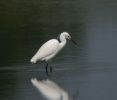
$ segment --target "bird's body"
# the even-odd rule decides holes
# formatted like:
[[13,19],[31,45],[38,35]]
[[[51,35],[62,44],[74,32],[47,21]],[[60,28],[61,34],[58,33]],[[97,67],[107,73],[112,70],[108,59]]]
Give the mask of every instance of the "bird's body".
[[49,100],[70,100],[68,93],[59,86],[54,82],[48,79],[44,80],[38,80],[35,78],[36,79],[32,79],[31,81],[34,86],[40,91],[43,96]]
[[43,44],[37,52],[32,58],[31,61],[32,63],[36,63],[38,61],[48,61],[54,57],[62,48],[66,43],[65,42],[62,46],[60,42],[59,44],[59,41],[55,39],[52,39]]
[[[72,40],[72,42],[76,44],[71,38],[70,34],[66,32],[64,32],[59,35],[59,40],[55,39],[52,39],[43,44],[39,49],[35,55],[31,58],[30,62],[32,63],[36,63],[38,61],[46,61],[47,62],[46,67],[46,73],[48,76],[48,61],[52,59],[52,58],[56,56],[56,54],[58,54],[66,44],[67,43],[67,39]],[[50,70],[52,73],[52,68]]]
[[38,61],[48,61],[52,59],[66,44],[67,40],[65,39],[71,39],[71,36],[66,32],[64,32],[60,34],[60,42],[56,39],[52,39],[43,44],[39,49],[36,54],[32,57],[31,62],[32,63],[36,63]]

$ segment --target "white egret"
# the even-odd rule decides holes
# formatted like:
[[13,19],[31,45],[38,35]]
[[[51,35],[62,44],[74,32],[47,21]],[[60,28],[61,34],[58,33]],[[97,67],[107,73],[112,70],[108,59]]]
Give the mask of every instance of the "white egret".
[[33,79],[31,79],[32,84],[37,88],[44,97],[48,100],[70,100],[68,93],[58,85],[54,82],[48,79],[44,80],[38,80],[35,78]]
[[47,62],[46,67],[46,73],[48,76],[48,61],[52,59],[57,53],[61,51],[62,48],[66,45],[67,39],[72,40],[72,42],[75,44],[77,43],[71,39],[71,38],[70,34],[66,32],[62,32],[59,36],[59,40],[55,39],[51,39],[42,45],[36,53],[31,59],[30,62],[32,63],[36,63],[38,61],[46,61]]

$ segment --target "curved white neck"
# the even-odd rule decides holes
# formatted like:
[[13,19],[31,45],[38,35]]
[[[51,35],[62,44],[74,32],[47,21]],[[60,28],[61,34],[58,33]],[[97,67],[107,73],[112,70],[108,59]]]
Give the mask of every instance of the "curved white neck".
[[61,35],[60,36],[60,47],[63,48],[66,44],[67,41],[65,37]]

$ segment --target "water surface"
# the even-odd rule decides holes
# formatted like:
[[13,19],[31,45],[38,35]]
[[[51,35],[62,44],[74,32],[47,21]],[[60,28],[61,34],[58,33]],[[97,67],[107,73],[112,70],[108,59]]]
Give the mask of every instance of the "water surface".
[[53,73],[50,78],[66,90],[76,100],[117,100],[117,82],[116,78],[117,74],[117,39],[116,40],[117,34],[117,15],[116,11],[117,7],[117,1],[111,0],[72,0],[74,1],[66,0],[63,1],[59,0],[54,0],[49,1],[45,0],[41,1],[42,0],[27,0],[23,1],[19,0],[13,0],[9,1],[4,0],[0,1],[1,6],[0,13],[1,14],[0,21],[0,52],[0,89],[0,100],[45,100],[37,90],[31,85],[30,79],[35,77],[40,78],[45,78],[45,63],[32,64],[29,62],[31,58],[42,44],[48,40],[55,37],[56,38],[60,32],[66,31],[70,33],[75,41],[78,43],[78,48],[69,41],[66,46],[52,62],[53,69]]

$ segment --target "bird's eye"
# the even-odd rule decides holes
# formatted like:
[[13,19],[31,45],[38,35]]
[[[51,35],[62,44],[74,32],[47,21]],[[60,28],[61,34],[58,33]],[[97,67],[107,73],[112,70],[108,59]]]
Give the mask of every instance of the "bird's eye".
[[72,38],[68,35],[68,37],[67,35],[68,39]]

